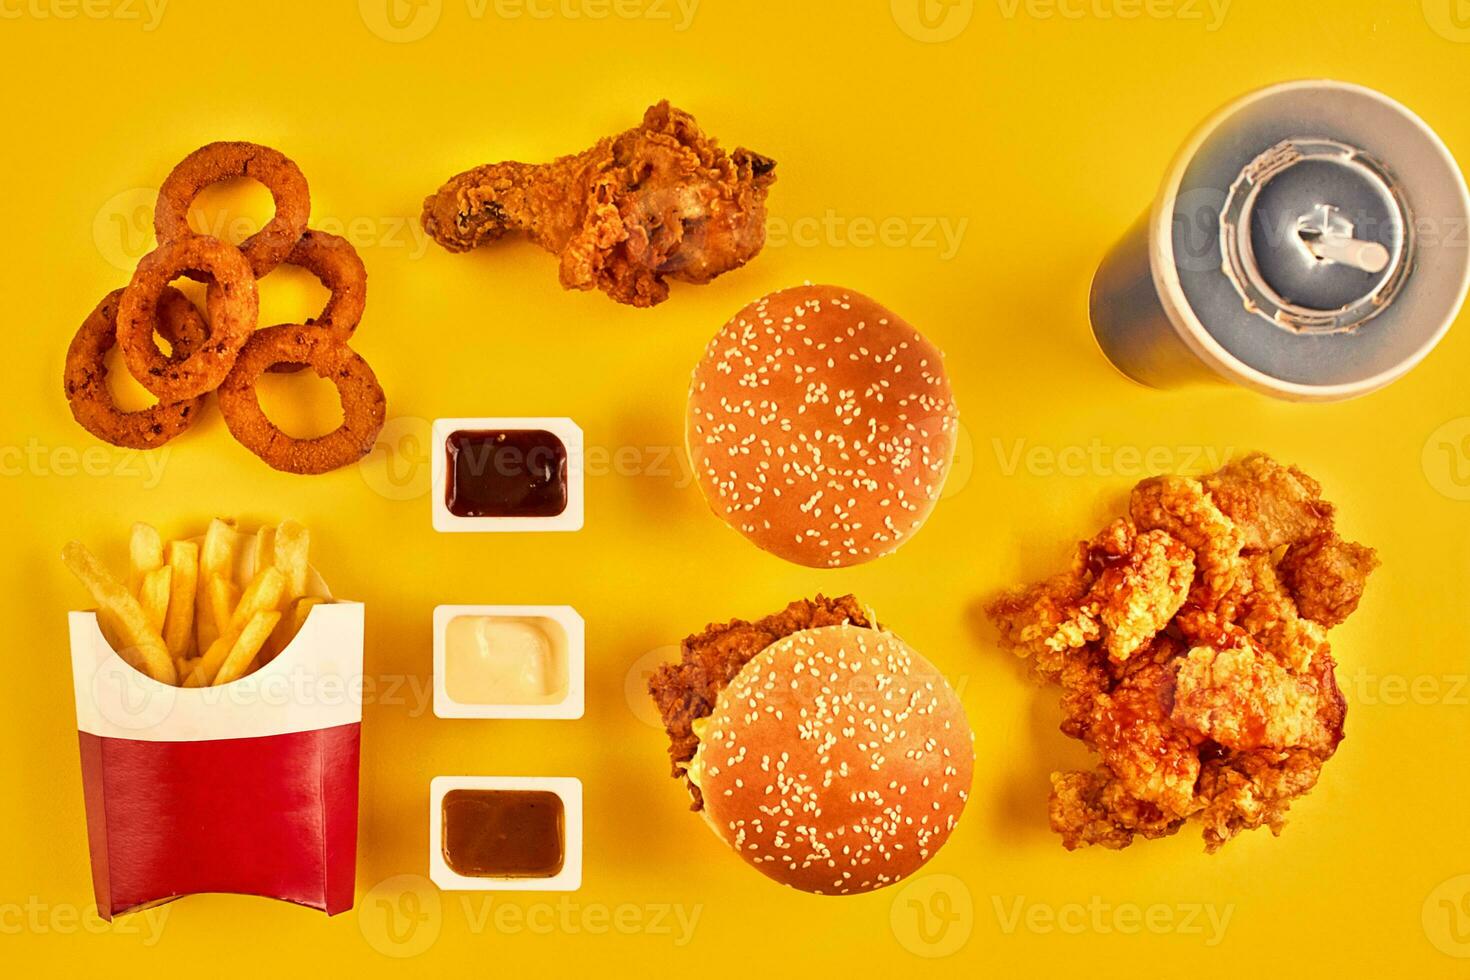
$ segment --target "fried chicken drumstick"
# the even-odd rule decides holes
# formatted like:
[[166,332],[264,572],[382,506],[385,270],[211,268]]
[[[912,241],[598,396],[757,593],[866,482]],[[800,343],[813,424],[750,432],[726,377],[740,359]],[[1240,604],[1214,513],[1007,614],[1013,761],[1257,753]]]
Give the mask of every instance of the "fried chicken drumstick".
[[454,177],[425,201],[421,223],[436,241],[451,252],[464,252],[517,231],[561,258],[560,280],[567,289],[601,289],[618,302],[648,308],[668,298],[668,279],[703,284],[750,261],[764,246],[767,191],[775,179],[775,161],[742,148],[728,154],[702,132],[693,117],[664,101],[647,109],[641,126],[600,141],[589,150],[541,165],[511,162],[484,165]]
[[1334,529],[1334,511],[1310,476],[1255,454],[1201,480],[1164,476],[1142,482],[1131,493],[1130,514],[1080,546],[1070,571],[1000,598],[988,608],[1005,644],[1030,661],[1036,674],[1062,688],[1063,731],[1098,752],[1102,765],[1097,771],[1053,773],[1049,821],[1068,849],[1091,845],[1122,849],[1136,837],[1155,838],[1174,834],[1189,818],[1200,818],[1207,850],[1213,852],[1242,831],[1265,826],[1280,834],[1290,802],[1309,791],[1342,738],[1345,708],[1326,634],[1355,610],[1378,559],[1373,549],[1341,540]]

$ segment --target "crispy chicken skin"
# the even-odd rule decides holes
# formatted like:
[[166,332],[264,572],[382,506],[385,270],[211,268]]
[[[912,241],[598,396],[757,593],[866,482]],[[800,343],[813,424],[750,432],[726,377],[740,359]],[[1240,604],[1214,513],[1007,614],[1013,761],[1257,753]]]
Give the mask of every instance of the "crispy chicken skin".
[[692,798],[692,810],[702,809],[703,802],[698,788],[688,781],[686,771],[700,743],[693,730],[693,722],[712,714],[718,695],[750,660],[778,640],[803,630],[847,624],[863,627],[877,626],[852,595],[831,599],[818,595],[815,599],[792,602],[785,610],[754,622],[735,620],[725,624],[707,626],[704,632],[686,638],[681,645],[681,662],[661,665],[650,679],[648,688],[659,709],[670,739],[671,775],[685,781]]
[[1205,478],[1161,477],[1139,483],[1130,500],[1129,514],[1080,547],[1069,571],[1042,583],[1001,596],[988,607],[1004,644],[1029,660],[1036,674],[1062,688],[1063,732],[1081,740],[1100,755],[1098,771],[1053,773],[1049,821],[1068,849],[1096,845],[1113,848],[1174,833],[1191,818],[1200,819],[1207,850],[1214,852],[1240,832],[1265,826],[1279,834],[1292,800],[1308,792],[1342,739],[1345,707],[1326,633],[1355,610],[1378,559],[1373,549],[1341,540],[1333,528],[1334,511],[1314,479],[1256,454]]
[[668,279],[703,284],[750,261],[765,244],[766,195],[775,178],[775,161],[742,148],[728,154],[702,132],[692,116],[663,102],[648,108],[640,126],[596,143],[591,149],[544,164],[508,162],[480,166],[451,179],[425,201],[422,222],[427,232],[448,251],[463,252],[518,231],[561,258],[561,284],[568,289],[600,289],[617,301],[637,307],[654,306],[669,297]]

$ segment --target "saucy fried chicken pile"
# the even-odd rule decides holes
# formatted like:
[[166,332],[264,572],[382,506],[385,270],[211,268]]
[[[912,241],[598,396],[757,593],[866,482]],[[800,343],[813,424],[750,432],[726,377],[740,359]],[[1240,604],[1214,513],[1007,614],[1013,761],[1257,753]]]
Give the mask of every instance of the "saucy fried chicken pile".
[[512,162],[483,165],[454,177],[425,201],[421,222],[430,235],[449,251],[462,252],[499,239],[508,232],[520,232],[561,259],[561,282],[566,289],[601,289],[615,300],[638,307],[654,306],[669,297],[668,279],[703,284],[750,261],[764,246],[767,191],[775,179],[775,161],[742,148],[728,154],[702,132],[693,117],[664,101],[647,109],[641,126],[600,141],[589,150],[540,165]]
[[719,694],[750,660],[778,640],[804,630],[848,624],[867,628],[875,625],[853,595],[830,599],[818,595],[815,599],[794,601],[784,611],[754,622],[736,620],[723,625],[709,625],[704,632],[685,639],[681,645],[681,662],[662,665],[649,680],[649,691],[657,704],[670,739],[671,776],[685,781],[692,798],[691,810],[701,810],[704,804],[699,789],[687,778],[687,770],[700,742],[693,728],[694,722],[712,714]]
[[1053,773],[1050,823],[1068,849],[1091,845],[1122,849],[1136,837],[1155,838],[1174,834],[1190,818],[1199,817],[1210,853],[1240,832],[1266,826],[1279,835],[1291,801],[1309,791],[1342,738],[1346,705],[1337,683],[1326,632],[1356,610],[1368,576],[1379,563],[1373,549],[1345,541],[1334,531],[1334,510],[1310,476],[1255,454],[1204,478],[1160,477],[1141,482],[1132,492],[1129,513],[1080,546],[1069,572],[997,599],[988,610],[1007,645],[1029,660],[1037,675],[1062,687],[1063,733],[1081,740],[1101,756],[1098,770]]

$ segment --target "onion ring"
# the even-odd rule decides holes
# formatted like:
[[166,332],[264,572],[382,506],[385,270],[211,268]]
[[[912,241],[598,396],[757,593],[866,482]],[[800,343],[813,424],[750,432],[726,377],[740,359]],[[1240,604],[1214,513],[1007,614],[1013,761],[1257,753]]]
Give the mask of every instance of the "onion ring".
[[[307,229],[283,263],[307,270],[331,291],[331,296],[321,314],[306,321],[306,326],[319,326],[329,330],[340,343],[349,342],[365,310],[367,272],[359,255],[348,241],[336,235]],[[305,365],[284,363],[272,366],[269,370],[278,373],[298,372]]]
[[[122,297],[117,316],[117,343],[121,346],[128,369],[143,386],[165,403],[176,403],[216,389],[228,373],[242,347],[256,326],[258,303],[257,285],[243,254],[234,247],[206,236],[191,236],[163,244],[142,259]],[[164,356],[153,341],[158,300],[168,283],[190,269],[210,276],[206,297],[210,328],[209,337],[181,361]]]
[[[320,474],[353,463],[370,452],[386,420],[385,395],[368,363],[340,341],[326,327],[284,324],[257,331],[245,346],[217,395],[228,429],[239,442],[278,471],[300,474]],[[327,435],[309,439],[296,439],[281,431],[262,411],[254,384],[272,366],[283,363],[309,364],[320,378],[330,381],[338,390],[344,416],[342,425]]]
[[[118,408],[107,385],[106,353],[115,345],[118,307],[124,290],[118,289],[105,296],[84,322],[68,348],[64,376],[64,390],[75,420],[97,438],[116,446],[143,450],[157,448],[189,428],[197,419],[206,399],[202,396],[171,404],[161,403],[139,411],[125,411]],[[166,286],[158,302],[158,331],[170,342],[176,358],[182,360],[207,338],[208,330],[203,318],[184,294]]]
[[195,150],[173,169],[160,188],[154,219],[156,237],[160,244],[192,235],[187,220],[189,207],[200,191],[212,184],[233,178],[248,177],[262,182],[271,193],[276,211],[270,222],[240,245],[257,279],[265,275],[288,256],[305,230],[310,208],[309,190],[305,177],[295,163],[275,149],[247,142],[215,142]]

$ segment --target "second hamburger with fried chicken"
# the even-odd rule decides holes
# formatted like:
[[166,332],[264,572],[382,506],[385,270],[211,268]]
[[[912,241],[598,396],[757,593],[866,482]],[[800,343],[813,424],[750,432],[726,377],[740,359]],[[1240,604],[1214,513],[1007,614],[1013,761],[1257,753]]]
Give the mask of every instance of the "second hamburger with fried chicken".
[[693,804],[717,835],[754,867],[778,882],[815,894],[857,894],[888,886],[919,870],[950,837],[966,804],[973,770],[973,735],[957,695],[935,666],[890,632],[880,629],[851,596],[831,601],[819,596],[756,622],[732,621],[685,640],[680,663],[661,666],[649,683],[671,739],[673,774],[686,782]]

